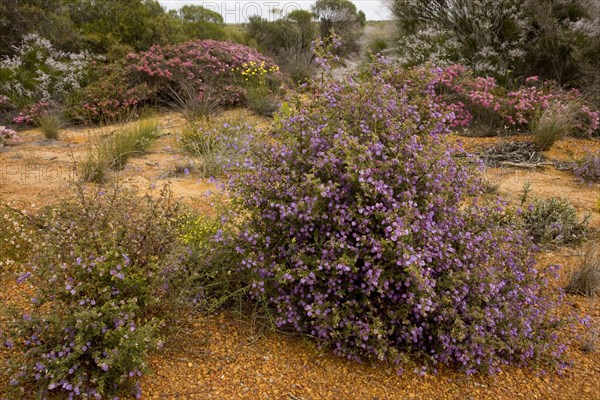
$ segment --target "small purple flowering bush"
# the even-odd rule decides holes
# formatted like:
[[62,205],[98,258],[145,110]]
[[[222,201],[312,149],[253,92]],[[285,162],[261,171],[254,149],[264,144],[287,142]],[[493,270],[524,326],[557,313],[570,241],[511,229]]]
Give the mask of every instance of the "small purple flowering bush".
[[2,343],[12,349],[10,362],[3,373],[10,377],[12,398],[29,398],[34,392],[40,399],[55,393],[69,398],[100,398],[126,391],[139,396],[138,378],[146,370],[146,354],[160,345],[159,330],[172,302],[167,301],[170,275],[164,271],[176,270],[179,260],[172,254],[179,242],[179,206],[164,189],[155,201],[149,195],[138,197],[121,189],[97,190],[79,188],[77,199],[64,202],[28,220],[38,227],[31,245],[31,257],[26,270],[17,280],[24,285],[31,285],[35,292],[31,301],[31,310],[25,315],[15,314],[0,334]]
[[252,275],[251,294],[256,299],[270,301],[278,326],[311,335],[336,353],[352,359],[374,359],[398,363],[413,355],[434,368],[444,364],[460,368],[468,373],[498,371],[505,364],[531,365],[546,362],[559,366],[563,347],[557,340],[556,329],[560,322],[551,315],[556,302],[541,291],[546,285],[546,276],[535,268],[535,249],[528,237],[500,203],[487,205],[477,199],[484,189],[480,172],[472,158],[446,140],[454,117],[438,104],[434,84],[423,88],[397,78],[393,67],[381,59],[364,79],[353,77],[340,84],[328,79],[315,82],[305,90],[314,95],[283,107],[276,119],[272,142],[254,149],[246,164],[248,171],[236,174],[228,186],[238,211],[236,256],[241,257],[241,268]]
[[581,181],[588,183],[600,183],[600,152],[594,154],[590,153],[585,157],[574,165],[573,172]]

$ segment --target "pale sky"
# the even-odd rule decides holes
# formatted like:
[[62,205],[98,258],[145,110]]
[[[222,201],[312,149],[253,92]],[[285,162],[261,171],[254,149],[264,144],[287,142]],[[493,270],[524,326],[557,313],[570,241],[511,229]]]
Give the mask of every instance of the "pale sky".
[[[189,4],[201,5],[207,8],[215,11],[221,14],[227,23],[240,23],[247,22],[248,17],[254,15],[260,15],[264,18],[269,19],[273,18],[271,11],[274,9],[278,9],[288,12],[298,9],[309,9],[315,0],[158,0],[161,5],[168,9],[178,9],[184,5]],[[360,11],[365,12],[368,20],[389,20],[393,18],[385,0],[352,0]]]

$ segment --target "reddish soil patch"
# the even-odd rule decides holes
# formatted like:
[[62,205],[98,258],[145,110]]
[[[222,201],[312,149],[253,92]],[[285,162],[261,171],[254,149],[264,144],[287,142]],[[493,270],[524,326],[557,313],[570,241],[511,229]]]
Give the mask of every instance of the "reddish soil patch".
[[[211,316],[193,315],[151,360],[152,374],[143,379],[144,399],[423,399],[600,399],[600,352],[586,353],[581,352],[580,339],[565,329],[563,335],[571,337],[568,353],[574,365],[561,376],[551,372],[546,374],[510,367],[498,375],[468,377],[461,373],[444,370],[436,375],[419,376],[411,371],[398,376],[396,366],[357,364],[319,350],[313,342],[301,337],[262,331],[245,319],[229,314]],[[68,193],[69,181],[74,178],[73,163],[82,158],[90,146],[90,138],[115,130],[115,126],[103,128],[66,130],[59,142],[45,142],[38,130],[21,132],[24,142],[0,152],[0,200],[31,209],[52,203]],[[215,190],[214,185],[191,175],[173,175],[174,168],[186,160],[177,147],[175,133],[183,121],[173,113],[158,117],[165,131],[173,133],[158,140],[147,155],[132,159],[126,168],[113,177],[132,187],[145,188],[170,182],[175,194],[197,208],[208,211],[212,206],[203,194],[208,190]],[[492,168],[486,172],[489,180],[508,201],[516,204],[525,182],[530,182],[532,193],[539,196],[560,196],[568,198],[581,214],[592,213],[592,227],[600,228],[600,210],[596,209],[600,191],[600,185],[584,186],[570,174],[551,167],[532,170],[509,168]],[[565,139],[544,155],[551,159],[565,161],[579,158],[587,152],[600,150],[600,140]],[[564,285],[567,275],[578,263],[582,247],[553,249],[540,254],[540,269],[553,263],[563,266],[557,286]],[[595,324],[600,324],[600,302],[569,295],[559,313],[590,315]],[[0,304],[8,304],[18,298],[20,290],[10,273],[1,277]],[[460,138],[471,151],[508,138]],[[245,112],[231,111],[218,118],[216,122],[240,118],[259,120]],[[584,337],[589,333],[578,326],[575,333]],[[0,376],[0,398],[7,380]],[[529,140],[522,135],[507,140]]]

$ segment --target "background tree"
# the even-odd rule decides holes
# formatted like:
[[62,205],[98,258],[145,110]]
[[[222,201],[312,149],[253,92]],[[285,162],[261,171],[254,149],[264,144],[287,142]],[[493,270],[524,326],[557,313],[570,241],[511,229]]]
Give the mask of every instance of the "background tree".
[[259,16],[251,16],[247,25],[247,34],[257,42],[261,50],[275,58],[283,70],[291,75],[294,80],[299,81],[305,80],[311,75],[313,55],[311,49],[311,43],[317,36],[318,30],[311,12],[303,10],[296,10],[274,21],[269,21]]
[[333,29],[341,38],[343,44],[335,50],[339,55],[344,56],[359,51],[360,47],[359,41],[363,33],[363,29],[366,21],[365,15],[362,11],[358,13],[356,7],[350,0],[317,0],[312,9],[319,23],[321,36],[327,37]]
[[179,11],[179,17],[183,22],[183,28],[187,37],[195,39],[206,39],[210,38],[215,39],[225,39],[226,34],[223,28],[224,24],[223,17],[218,13],[214,11],[198,5],[184,5]]

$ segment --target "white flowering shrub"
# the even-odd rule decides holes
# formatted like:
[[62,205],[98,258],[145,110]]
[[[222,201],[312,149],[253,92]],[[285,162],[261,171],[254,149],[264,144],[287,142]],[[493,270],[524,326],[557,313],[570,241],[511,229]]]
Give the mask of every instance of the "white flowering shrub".
[[398,48],[400,56],[406,64],[413,65],[426,61],[444,65],[457,63],[469,65],[478,73],[493,74],[503,76],[516,64],[520,62],[524,54],[522,50],[526,42],[528,23],[524,11],[524,2],[520,0],[393,0],[393,11],[398,18],[402,35]]
[[600,1],[591,0],[393,0],[392,9],[398,20],[401,36],[397,45],[397,52],[402,62],[407,65],[415,65],[429,61],[441,66],[456,64],[466,65],[480,75],[493,75],[508,82],[514,77],[537,75],[545,79],[555,80],[562,84],[581,86],[590,86],[600,75]]
[[19,107],[39,102],[56,101],[62,101],[68,95],[82,86],[86,78],[89,64],[93,57],[88,52],[76,53],[68,53],[56,50],[50,42],[36,34],[25,35],[20,45],[15,48],[15,55],[0,60],[0,96],[4,95]]

